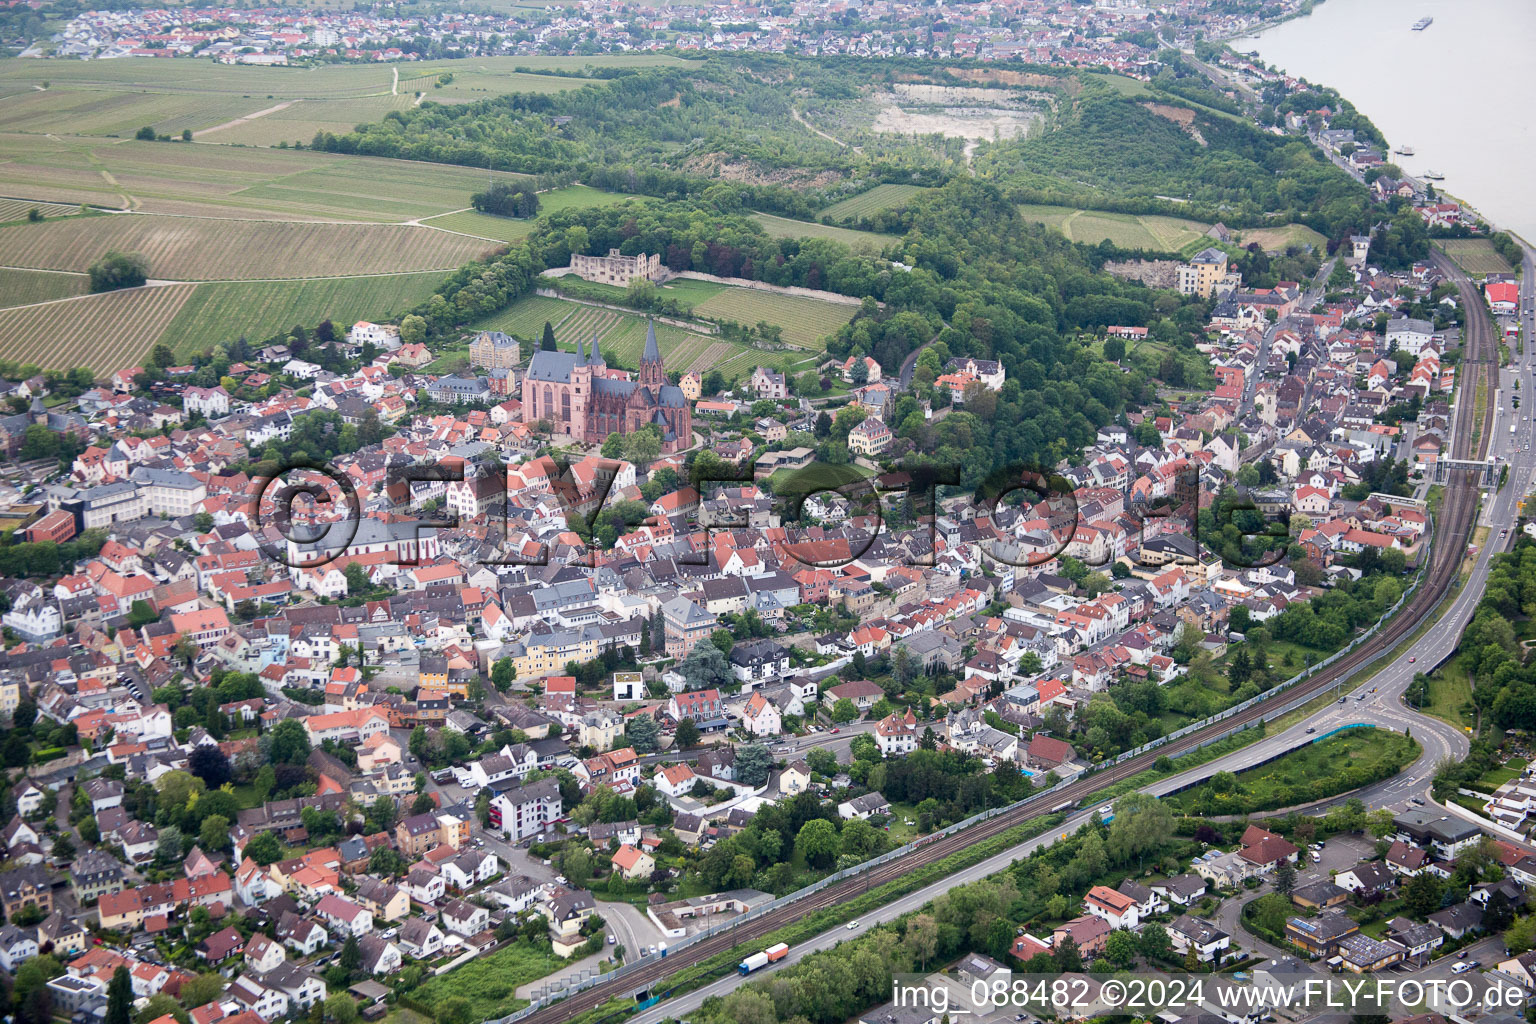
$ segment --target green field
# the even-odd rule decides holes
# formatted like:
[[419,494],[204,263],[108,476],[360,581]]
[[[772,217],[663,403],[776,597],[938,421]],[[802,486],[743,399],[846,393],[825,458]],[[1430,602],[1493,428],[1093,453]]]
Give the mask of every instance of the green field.
[[[422,221],[430,226],[510,243],[528,236],[535,227],[536,218],[523,219],[483,214],[473,210],[460,211]],[[540,216],[566,209],[580,209],[608,205],[639,197],[604,191],[582,185],[573,185],[540,194]]]
[[461,997],[471,1002],[474,1020],[488,1020],[503,1016],[526,1005],[527,1001],[515,997],[515,989],[553,973],[569,962],[547,950],[538,950],[520,943],[513,943],[484,956],[473,959],[445,974],[429,978],[410,994],[412,999],[425,1006],[436,1007],[449,997]]
[[10,307],[48,301],[85,294],[89,291],[89,280],[86,276],[77,274],[0,268],[0,307]]
[[1514,270],[1508,263],[1493,247],[1492,243],[1486,238],[1475,238],[1471,239],[1444,239],[1436,242],[1467,274],[1482,275],[1490,273],[1510,273]]
[[1204,235],[1209,226],[1196,221],[1167,216],[1126,214],[1044,205],[1022,205],[1018,208],[1023,218],[1057,229],[1072,241],[1095,245],[1106,239],[1120,248],[1167,252],[1191,252],[1210,242]]
[[660,287],[659,292],[662,297],[676,301],[681,307],[689,310],[719,294],[731,286],[712,282],[678,278],[670,281]]
[[1324,251],[1327,240],[1322,234],[1302,224],[1290,224],[1277,228],[1254,228],[1242,229],[1234,232],[1236,242],[1245,245],[1256,242],[1267,251],[1283,251],[1292,246],[1310,246],[1319,253]]
[[387,320],[429,297],[445,276],[439,272],[366,277],[256,283],[242,282],[199,284],[158,339],[185,355],[243,336],[255,342],[299,323],[310,327],[329,317],[340,327],[348,327],[358,319]]
[[[470,194],[486,187],[486,170],[401,160],[305,151],[247,148],[204,144],[158,143],[0,133],[0,193],[27,202],[83,203],[138,212],[244,219],[394,221],[436,216],[468,207]],[[520,181],[522,177],[496,171],[497,180]]]
[[45,91],[31,91],[9,97],[0,109],[0,131],[130,136],[141,126],[152,126],[159,133],[179,136],[183,129],[201,130],[274,105],[270,100],[237,96],[202,96],[191,93],[118,92],[93,89],[49,89]]
[[771,237],[811,238],[825,238],[841,242],[858,251],[878,252],[897,241],[894,236],[780,217],[757,212],[754,217]]
[[1324,799],[1391,777],[1417,758],[1421,750],[1415,741],[1397,732],[1379,728],[1357,728],[1316,740],[1270,762],[1237,773],[1230,787],[1222,784],[1216,778],[1169,798],[1187,814],[1239,814],[1290,807]]
[[489,239],[494,239],[509,243],[521,240],[531,233],[536,223],[536,219],[523,219],[483,214],[473,210],[465,210],[429,219],[421,222],[429,226]]
[[698,314],[714,318],[733,320],[744,325],[754,325],[762,321],[782,327],[785,341],[801,348],[822,349],[827,336],[852,319],[859,306],[834,303],[819,299],[744,288],[730,288],[699,304],[695,309]]
[[897,184],[881,184],[865,192],[827,207],[821,212],[836,221],[856,218],[884,210],[903,206],[914,197],[931,190],[920,186]]
[[63,218],[40,224],[20,224],[0,228],[0,249],[8,266],[83,272],[107,250],[140,253],[148,262],[152,280],[247,280],[273,278],[353,276],[423,270],[451,271],[494,248],[493,244],[470,237],[408,225],[241,221],[176,217],[121,215]]
[[[559,349],[573,352],[578,342],[589,345],[596,330],[603,356],[609,365],[637,371],[649,324],[646,317],[562,299],[532,295],[516,302],[508,309],[475,325],[479,329],[502,330],[534,345],[541,339],[544,322],[552,324]],[[654,326],[666,369],[680,371],[717,369],[733,380],[749,373],[758,364],[800,371],[817,361],[819,353],[799,350],[765,351],[659,321]],[[711,283],[684,280],[675,283],[696,299],[708,289],[716,289],[712,297],[698,301],[701,307],[724,293],[738,294],[747,291]],[[820,306],[832,305],[812,299],[804,301]],[[791,307],[780,305],[779,312]]]

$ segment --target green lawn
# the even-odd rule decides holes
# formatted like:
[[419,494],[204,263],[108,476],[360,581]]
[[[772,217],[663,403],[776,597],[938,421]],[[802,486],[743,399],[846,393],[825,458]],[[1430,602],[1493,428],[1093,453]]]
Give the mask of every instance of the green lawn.
[[1188,813],[1211,814],[1239,814],[1288,807],[1330,797],[1390,777],[1417,758],[1420,748],[1412,739],[1387,729],[1351,729],[1311,743],[1268,763],[1237,773],[1232,787],[1219,787],[1214,780],[1170,798]]
[[1469,728],[1475,721],[1461,709],[1470,703],[1472,698],[1472,682],[1459,658],[1453,658],[1442,667],[1430,675],[1428,704],[1419,710],[1449,723],[1459,728]]
[[533,949],[515,942],[487,955],[471,960],[449,972],[429,979],[410,994],[424,1006],[437,1006],[450,997],[463,997],[471,1003],[474,1020],[488,1020],[506,1015],[526,1005],[527,1001],[513,995],[518,987],[539,980],[569,963],[550,951]]

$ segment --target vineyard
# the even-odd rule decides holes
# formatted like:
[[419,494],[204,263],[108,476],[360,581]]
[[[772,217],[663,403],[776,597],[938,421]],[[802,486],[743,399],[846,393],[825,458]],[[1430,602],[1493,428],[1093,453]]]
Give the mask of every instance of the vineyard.
[[897,208],[907,204],[913,197],[932,190],[920,186],[897,184],[880,184],[865,192],[827,207],[822,213],[837,221],[860,218],[883,210]]
[[[68,204],[84,203],[118,209],[134,206],[136,212],[247,219],[397,221],[439,215],[466,208],[472,192],[486,186],[486,170],[373,157],[214,145],[107,140],[12,134],[0,136],[0,194]],[[520,181],[520,176],[496,171],[495,180]]]
[[812,238],[822,238],[840,242],[857,251],[879,252],[898,240],[894,236],[780,217],[757,212],[754,217],[771,237]]
[[713,318],[732,320],[751,327],[761,321],[782,327],[784,340],[798,347],[820,349],[824,347],[824,339],[850,321],[859,308],[855,305],[839,304],[820,299],[745,288],[729,288],[695,307],[695,313]]
[[45,217],[55,217],[71,215],[79,212],[78,206],[35,202],[23,200],[0,199],[0,224],[26,220],[31,210],[36,209]]
[[255,342],[299,324],[311,327],[326,317],[345,327],[362,318],[386,320],[430,296],[441,281],[441,273],[428,273],[298,281],[209,283],[198,285],[159,339],[183,355],[243,336]]
[[503,311],[477,325],[480,329],[504,332],[523,340],[537,344],[541,338],[544,323],[559,324],[574,311],[581,308],[578,304],[559,299],[536,296],[529,296],[515,303]]
[[1467,274],[1480,275],[1491,273],[1510,273],[1512,269],[1508,263],[1494,248],[1491,242],[1485,238],[1475,239],[1447,239],[1436,242]]
[[77,218],[0,229],[0,245],[10,266],[82,271],[109,249],[139,253],[148,260],[153,279],[200,280],[320,277],[437,269],[449,271],[483,254],[490,246],[482,240],[405,225],[318,224],[303,222],[261,222],[127,216]]
[[134,365],[166,328],[196,288],[193,284],[129,289],[38,305],[0,310],[0,357],[59,370],[88,365],[99,374]]
[[223,96],[211,97],[190,93],[164,94],[52,88],[9,97],[0,111],[0,131],[41,133],[60,130],[63,125],[70,134],[131,137],[140,126],[150,125],[159,133],[179,137],[183,129],[201,130],[270,106],[274,103],[259,97]]
[[89,281],[85,276],[75,274],[0,268],[0,307],[11,307],[82,295],[89,291]]

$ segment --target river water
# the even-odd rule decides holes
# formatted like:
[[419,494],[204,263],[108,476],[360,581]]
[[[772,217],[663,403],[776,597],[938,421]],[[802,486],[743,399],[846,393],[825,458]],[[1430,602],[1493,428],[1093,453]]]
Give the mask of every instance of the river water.
[[[1334,87],[1382,130],[1392,146],[1411,145],[1416,155],[1390,157],[1412,175],[1434,169],[1446,177],[1435,186],[1470,204],[1490,220],[1536,243],[1536,97],[1532,96],[1531,54],[1536,53],[1536,4],[1528,0],[1325,0],[1308,16],[1277,25],[1253,37],[1230,41],[1238,52],[1256,51],[1267,64],[1315,83]],[[1423,16],[1435,19],[1429,28],[1415,33],[1410,27]]]

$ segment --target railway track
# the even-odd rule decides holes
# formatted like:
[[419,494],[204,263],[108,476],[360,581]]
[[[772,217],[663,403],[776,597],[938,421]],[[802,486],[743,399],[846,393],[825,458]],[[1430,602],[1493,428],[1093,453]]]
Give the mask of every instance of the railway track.
[[[1232,717],[1095,774],[1048,795],[1044,794],[1013,810],[927,844],[910,854],[828,887],[811,896],[681,949],[614,983],[600,984],[521,1018],[518,1024],[558,1024],[616,997],[641,990],[665,989],[664,978],[731,948],[752,944],[775,930],[815,912],[843,902],[983,840],[988,839],[1065,803],[1075,804],[1120,781],[1151,768],[1157,758],[1190,752],[1215,733],[1255,722],[1279,706],[1301,697],[1319,694],[1408,637],[1433,610],[1459,573],[1478,502],[1478,486],[1474,473],[1458,470],[1448,483],[1436,525],[1437,539],[1426,578],[1402,611],[1360,647],[1303,682]],[[1456,411],[1452,458],[1485,458],[1492,431],[1494,402],[1485,403],[1485,420],[1471,455],[1477,385],[1495,385],[1497,352],[1482,301],[1462,274],[1441,257],[1442,268],[1461,289],[1467,336],[1463,366],[1470,370],[1461,382],[1463,392]]]

